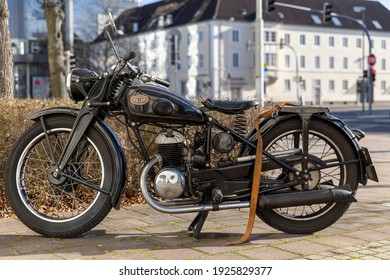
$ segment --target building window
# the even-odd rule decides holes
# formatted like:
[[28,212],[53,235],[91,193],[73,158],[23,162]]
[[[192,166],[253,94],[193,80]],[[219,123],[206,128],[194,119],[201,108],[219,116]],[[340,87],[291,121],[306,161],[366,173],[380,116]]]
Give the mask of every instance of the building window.
[[285,60],[284,58],[285,62],[285,66],[286,68],[290,68],[290,56],[289,55],[285,55]]
[[191,33],[187,33],[187,44],[190,45],[191,41],[192,38]]
[[239,31],[237,30],[233,30],[232,33],[232,38],[233,42],[239,42]]
[[342,24],[338,18],[336,17],[332,17],[331,19],[332,23],[336,26],[342,26]]
[[320,46],[320,36],[316,35],[314,38],[314,45],[316,46]]
[[381,47],[382,49],[386,49],[386,40],[382,40],[381,43]]
[[303,56],[300,56],[300,67],[302,68],[306,68],[306,61],[305,56],[301,55]]
[[241,100],[242,98],[241,88],[234,87],[234,89],[232,86],[231,91],[231,96],[232,100]]
[[276,54],[272,53],[265,53],[265,63],[269,65],[270,66],[274,66],[275,68],[276,64]]
[[306,90],[306,80],[301,80],[300,83],[300,89],[304,91]]
[[199,44],[203,43],[204,39],[204,32],[203,31],[199,31],[198,34],[198,42]]
[[300,43],[301,45],[305,45],[306,43],[306,38],[304,34],[300,35]]
[[187,56],[187,61],[188,69],[190,69],[192,65],[192,56],[190,55]]
[[357,61],[357,66],[358,70],[362,70],[363,59],[361,58],[359,58],[355,61]]
[[155,38],[151,41],[150,47],[153,51],[154,50],[157,48],[157,39]]
[[329,39],[329,46],[334,47],[335,45],[335,41],[333,36],[330,36]]
[[291,38],[290,34],[285,34],[284,38],[284,42],[287,44],[290,44],[290,36]]
[[348,47],[348,38],[347,37],[343,37],[343,41],[342,39],[343,43],[343,47]]
[[266,31],[265,34],[265,41],[268,42],[276,42],[276,32],[274,32]]
[[152,60],[151,71],[155,72],[157,69],[157,59],[154,59]]
[[386,70],[386,59],[382,59],[381,62],[381,70]]
[[343,59],[343,69],[346,70],[348,69],[348,59],[349,58],[345,57]]
[[179,43],[179,39],[177,35],[173,35],[170,39],[171,44],[170,53],[171,61],[171,65],[177,66],[176,67],[176,69],[180,70],[180,62]]
[[315,69],[320,69],[320,56],[315,56]]
[[330,56],[332,57],[329,57],[329,67],[330,69],[334,69],[335,68],[334,61],[334,57]]
[[381,81],[381,88],[382,92],[386,92],[386,88],[387,90],[386,85],[386,81]]
[[362,48],[362,39],[361,38],[357,38],[356,41],[356,47],[358,48]]
[[318,25],[322,25],[323,22],[322,21],[318,15],[311,15],[311,17],[314,23]]
[[187,81],[182,81],[180,82],[181,88],[181,95],[186,96],[188,94]]
[[232,64],[233,67],[238,68],[239,66],[239,53],[233,53],[233,57]]
[[202,97],[203,84],[202,81],[197,80],[196,83],[196,98],[198,99]]
[[204,66],[204,54],[198,54],[198,68],[203,68]]
[[349,90],[348,89],[348,80],[343,80],[342,83],[342,89],[345,91]]
[[284,83],[285,91],[291,91],[291,81],[289,79],[285,79]]
[[382,25],[378,22],[380,21],[374,20],[372,20],[372,24],[376,27],[375,28],[380,30],[383,29]]
[[329,80],[329,91],[334,91],[335,89],[335,81],[333,80]]

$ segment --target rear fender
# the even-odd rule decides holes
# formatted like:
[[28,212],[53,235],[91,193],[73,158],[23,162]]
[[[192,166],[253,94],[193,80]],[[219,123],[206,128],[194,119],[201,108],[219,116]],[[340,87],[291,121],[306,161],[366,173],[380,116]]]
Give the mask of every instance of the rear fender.
[[[102,136],[108,144],[111,152],[113,155],[114,163],[113,161],[114,166],[113,170],[115,174],[114,175],[113,190],[111,193],[111,201],[112,205],[115,209],[119,209],[122,198],[124,194],[126,182],[126,163],[122,147],[117,137],[111,128],[102,120],[96,117],[94,124]],[[51,116],[60,115],[72,116],[76,119],[80,109],[68,107],[56,107],[54,108],[44,109],[44,110],[37,112],[27,117],[27,119],[35,121],[40,121],[41,118],[47,118]]]

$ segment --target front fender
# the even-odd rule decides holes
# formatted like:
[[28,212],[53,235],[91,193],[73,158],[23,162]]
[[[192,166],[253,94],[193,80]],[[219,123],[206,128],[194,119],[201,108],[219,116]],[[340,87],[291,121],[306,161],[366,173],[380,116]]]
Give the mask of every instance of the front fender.
[[[275,115],[263,120],[260,124],[260,130],[262,135],[264,135],[280,122],[290,118],[302,117],[303,114],[308,114],[313,118],[317,118],[330,124],[343,133],[352,145],[356,153],[356,155],[359,161],[359,182],[364,185],[366,184],[368,179],[378,181],[375,169],[372,163],[368,150],[360,145],[359,140],[363,135],[356,133],[342,120],[330,114],[329,109],[320,107],[287,106],[281,108]],[[257,141],[256,129],[252,129],[248,134],[247,137],[251,142]],[[247,149],[242,149],[241,152],[247,152]]]
[[[111,153],[113,154],[114,162],[114,173],[113,191],[111,195],[111,200],[112,206],[119,210],[122,197],[123,197],[126,185],[126,163],[124,153],[121,145],[116,135],[113,131],[102,119],[96,118],[94,123],[102,136],[109,145]],[[76,108],[66,107],[55,107],[42,110],[31,115],[26,118],[27,119],[35,121],[39,121],[42,117],[45,118],[55,115],[63,115],[72,116],[76,118],[80,110]]]

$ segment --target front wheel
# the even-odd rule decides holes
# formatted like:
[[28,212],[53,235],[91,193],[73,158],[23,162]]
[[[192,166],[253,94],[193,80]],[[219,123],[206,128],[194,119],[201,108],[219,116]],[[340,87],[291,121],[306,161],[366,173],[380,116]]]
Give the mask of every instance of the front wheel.
[[34,123],[19,139],[12,150],[7,164],[6,187],[6,194],[15,213],[24,224],[36,232],[49,237],[73,237],[88,231],[102,221],[112,208],[110,198],[108,194],[112,185],[113,162],[109,147],[97,129],[93,126],[87,130],[67,165],[62,171],[68,176],[59,175],[56,169],[56,165],[63,151],[75,119],[67,116],[52,116],[45,119],[46,132],[40,122]]
[[[336,188],[345,184],[349,184],[353,192],[358,188],[358,168],[357,163],[353,164],[337,165],[338,163],[356,159],[356,155],[350,142],[340,131],[331,125],[319,119],[311,119],[309,127],[308,149],[309,155],[309,159],[308,168],[315,170],[310,172],[311,179],[308,184],[310,190],[315,190],[324,187],[332,187]],[[338,203],[329,203],[272,209],[257,209],[257,216],[267,224],[274,228],[287,233],[298,234],[309,234],[327,228],[338,220],[345,212],[349,207],[350,203],[340,202]],[[296,149],[302,149],[302,121],[298,118],[293,119],[289,119],[279,123],[263,136],[263,144],[264,150],[273,153]],[[287,170],[281,168],[266,172],[263,176],[288,182],[294,180],[294,175]],[[302,185],[297,185],[288,191],[297,192],[304,190]],[[301,164],[299,163],[293,166],[301,171]]]

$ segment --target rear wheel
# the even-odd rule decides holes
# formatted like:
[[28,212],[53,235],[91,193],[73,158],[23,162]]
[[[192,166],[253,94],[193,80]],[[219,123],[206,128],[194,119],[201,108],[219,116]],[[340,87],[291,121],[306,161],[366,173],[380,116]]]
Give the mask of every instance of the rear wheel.
[[15,145],[8,160],[7,171],[6,194],[16,215],[26,226],[40,234],[51,237],[73,237],[88,231],[102,221],[110,211],[112,207],[109,195],[105,194],[109,192],[112,185],[113,161],[108,145],[97,129],[93,125],[84,135],[70,161],[63,171],[68,176],[63,176],[57,170],[56,165],[64,148],[75,119],[71,117],[61,116],[53,116],[45,119],[46,135],[40,122],[33,124],[22,136]]
[[[354,159],[356,158],[353,148],[350,143],[342,133],[331,125],[323,121],[313,118],[310,122],[308,147],[309,155],[309,161],[308,168],[312,168],[321,167],[321,169],[309,172],[311,179],[308,184],[310,190],[317,190],[321,188],[335,188],[349,183],[351,190],[356,190],[358,186],[358,168],[357,164],[351,164],[332,166],[330,165]],[[328,227],[338,220],[345,212],[349,207],[350,203],[340,202],[338,203],[329,203],[272,209],[257,209],[257,216],[267,224],[274,228],[287,233],[299,234],[312,233]],[[264,150],[273,153],[302,148],[302,127],[301,120],[297,118],[287,120],[278,124],[263,136],[263,144]],[[294,180],[294,175],[287,170],[281,168],[266,172],[263,177],[281,180],[288,182]],[[302,185],[296,185],[290,190],[295,192],[304,190]],[[301,170],[301,163],[293,165],[299,170]]]

